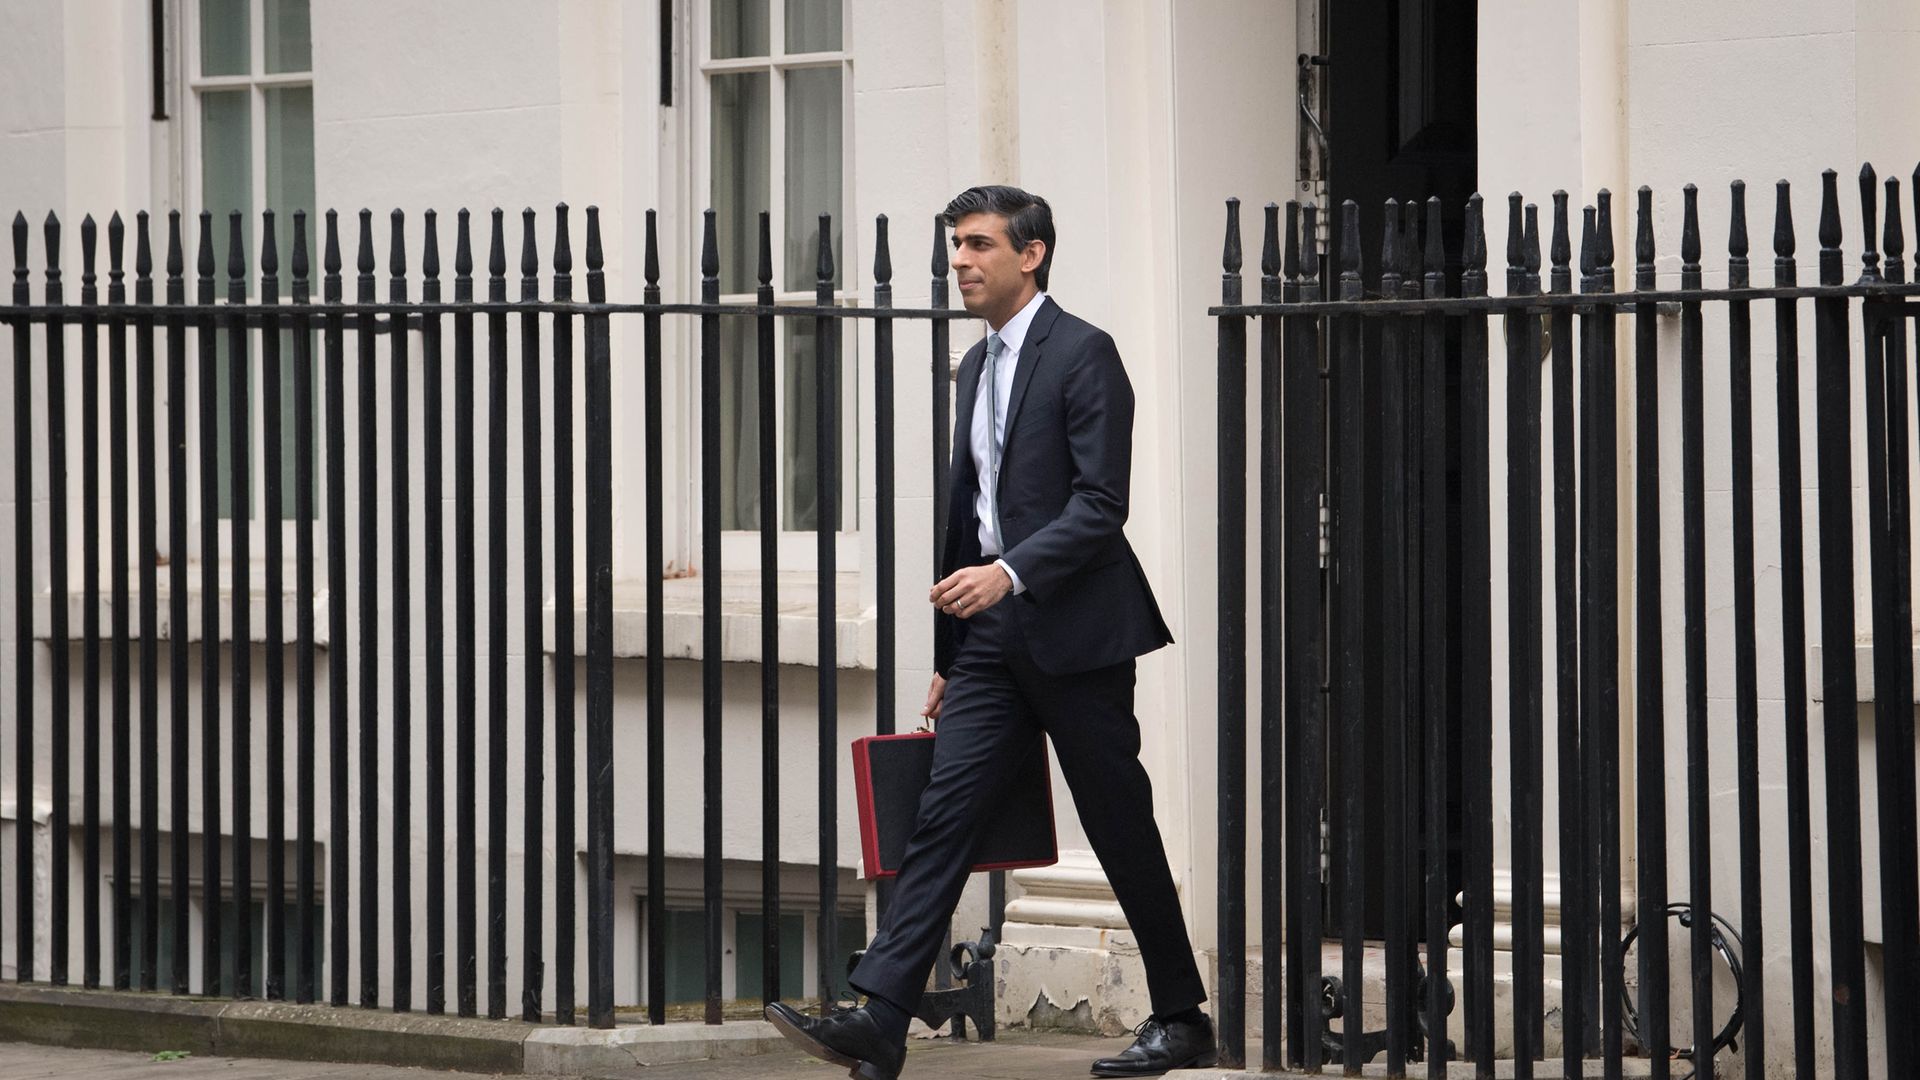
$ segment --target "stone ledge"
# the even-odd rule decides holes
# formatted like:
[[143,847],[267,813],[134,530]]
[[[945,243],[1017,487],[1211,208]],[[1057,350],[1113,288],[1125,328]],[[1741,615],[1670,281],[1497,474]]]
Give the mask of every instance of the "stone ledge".
[[180,997],[159,993],[88,990],[0,983],[0,1040],[66,1047],[136,1051],[185,1050],[198,1057],[227,1056],[392,1065],[507,1074],[617,1074],[634,1072],[649,1065],[754,1055],[785,1047],[785,1041],[764,1020],[730,1023],[715,1027],[699,1024],[618,1027],[610,1030],[532,1025],[512,1020],[489,1020],[322,1005]]
[[789,1045],[773,1026],[765,1021],[731,1021],[718,1026],[687,1024],[625,1027],[606,1030],[550,1027],[533,1030],[524,1041],[522,1071],[530,1075],[603,1075],[665,1064],[714,1059],[746,1057],[786,1049]]

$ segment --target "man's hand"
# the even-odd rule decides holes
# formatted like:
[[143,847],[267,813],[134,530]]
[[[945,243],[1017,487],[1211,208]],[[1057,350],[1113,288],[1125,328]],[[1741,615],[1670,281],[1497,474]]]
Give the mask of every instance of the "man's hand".
[[929,721],[937,721],[941,714],[947,682],[945,678],[935,673],[932,679],[926,705],[923,709],[921,715]]
[[940,610],[965,620],[996,604],[1012,590],[1012,582],[1007,573],[997,564],[964,568],[935,584],[930,591],[930,602]]

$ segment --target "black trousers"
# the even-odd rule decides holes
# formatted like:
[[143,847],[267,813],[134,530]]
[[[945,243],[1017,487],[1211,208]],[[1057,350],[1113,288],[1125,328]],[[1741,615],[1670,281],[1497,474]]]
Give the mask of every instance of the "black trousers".
[[902,862],[888,913],[849,981],[860,990],[915,1012],[967,877],[986,810],[1000,797],[1012,768],[1043,734],[1048,735],[1085,829],[1140,947],[1155,1015],[1167,1016],[1207,1000],[1153,812],[1150,780],[1139,760],[1140,731],[1132,709],[1135,680],[1134,661],[1071,676],[1044,675],[1032,662],[1011,605],[1025,601],[1011,596],[974,619],[950,670],[930,779],[919,808],[917,827]]

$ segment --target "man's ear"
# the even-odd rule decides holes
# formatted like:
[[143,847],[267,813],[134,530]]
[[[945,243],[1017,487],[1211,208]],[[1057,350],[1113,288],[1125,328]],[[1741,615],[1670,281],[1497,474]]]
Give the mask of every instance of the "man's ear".
[[1036,239],[1029,242],[1022,251],[1020,268],[1023,274],[1035,273],[1045,260],[1047,252],[1047,246],[1044,241]]

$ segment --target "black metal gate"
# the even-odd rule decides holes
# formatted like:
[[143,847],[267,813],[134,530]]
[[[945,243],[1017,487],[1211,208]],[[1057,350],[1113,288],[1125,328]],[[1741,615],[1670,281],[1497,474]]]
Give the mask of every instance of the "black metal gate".
[[[1898,180],[1886,181],[1885,266],[1876,247],[1878,181],[1862,170],[1862,273],[1845,281],[1836,175],[1823,176],[1818,285],[1798,285],[1790,189],[1778,185],[1772,287],[1750,283],[1744,184],[1731,186],[1725,286],[1704,288],[1697,191],[1684,189],[1678,288],[1657,280],[1653,192],[1639,190],[1633,289],[1615,287],[1613,210],[1606,190],[1580,212],[1577,291],[1569,198],[1554,193],[1544,290],[1539,215],[1515,193],[1508,205],[1506,294],[1489,297],[1483,205],[1468,202],[1463,276],[1449,288],[1439,200],[1387,204],[1378,278],[1363,281],[1359,212],[1341,206],[1331,256],[1315,254],[1316,207],[1266,207],[1259,304],[1242,302],[1239,204],[1229,202],[1219,334],[1220,592],[1220,1013],[1225,1058],[1243,1062],[1246,989],[1239,928],[1257,926],[1265,964],[1263,1066],[1358,1067],[1384,1052],[1390,1076],[1423,1059],[1436,1078],[1456,1050],[1446,1031],[1458,979],[1465,1053],[1485,1077],[1503,1055],[1526,1077],[1546,1049],[1545,896],[1547,804],[1558,818],[1562,1045],[1568,1076],[1596,1057],[1608,1076],[1636,1053],[1664,1078],[1676,1053],[1707,1063],[1738,1036],[1749,1078],[1765,1070],[1767,979],[1790,987],[1797,1074],[1867,1075],[1867,1010],[1884,1008],[1887,1076],[1919,1069],[1910,1018],[1920,1006],[1910,554],[1908,338],[1920,287],[1905,281]],[[1726,449],[1730,525],[1710,537],[1731,550],[1735,828],[1714,825],[1709,717],[1707,459]],[[1758,626],[1755,517],[1752,306],[1773,311],[1778,485],[1780,624]],[[1685,873],[1669,866],[1663,588],[1681,584],[1685,762]],[[1681,572],[1662,574],[1661,369],[1661,318],[1678,317]],[[1321,970],[1328,863],[1338,876],[1343,925],[1357,927],[1371,892],[1385,908],[1384,1031],[1365,1033],[1365,941],[1344,935],[1338,973]],[[1259,604],[1261,913],[1249,921],[1246,895],[1247,604]],[[1877,801],[1863,806],[1854,726],[1855,581],[1871,582]],[[1511,818],[1512,1023],[1495,1030],[1494,820],[1500,795]],[[1810,561],[1801,536],[1800,310],[1812,302],[1818,544]],[[1804,568],[1812,561],[1824,667],[1819,698],[1845,712],[1823,724],[1825,775],[1811,775]],[[1247,587],[1247,320],[1258,320],[1258,593]],[[1868,567],[1854,567],[1852,379],[1864,373]],[[1859,866],[1878,855],[1884,995],[1869,998]],[[1761,831],[1761,742],[1777,743],[1788,790],[1785,838]],[[1761,644],[1779,649],[1784,720],[1760,723]],[[1622,783],[1632,784],[1635,926],[1623,915]],[[1384,821],[1385,881],[1363,881],[1358,820]],[[1810,804],[1824,787],[1829,880],[1814,890]],[[1505,431],[1492,429],[1490,326],[1504,342]],[[1621,320],[1632,329],[1632,416],[1615,410]],[[1726,441],[1707,447],[1708,368],[1730,408]],[[1709,850],[1717,841],[1739,849],[1739,888],[1714,887]],[[1765,921],[1786,926],[1792,971],[1768,971],[1762,947]],[[1737,963],[1737,1021],[1712,1001],[1714,964]],[[1495,790],[1495,702],[1505,705],[1509,785]],[[1832,1061],[1816,1058],[1815,993],[1833,1013]],[[1343,810],[1342,852],[1322,852],[1322,823],[1332,803]],[[1761,882],[1785,872],[1788,918],[1766,911]],[[1725,352],[1707,350],[1704,307],[1725,308]],[[1448,799],[1460,803],[1465,857],[1449,862]],[[1814,923],[1826,920],[1831,978],[1815,980]],[[1685,963],[1669,965],[1668,912],[1685,926]],[[1361,743],[1369,710],[1385,717],[1385,744],[1372,752]],[[1675,985],[1692,1023],[1667,1030]],[[1448,970],[1448,936],[1459,930],[1464,971]],[[1862,822],[1878,819],[1879,851],[1862,851]],[[1507,643],[1506,685],[1496,685],[1495,640]],[[1492,499],[1503,459],[1506,512],[1496,520]],[[1618,754],[1623,719],[1633,724],[1634,760]],[[1866,329],[1856,352],[1848,324],[1857,304]],[[1622,500],[1632,507],[1633,536],[1617,535]],[[1622,575],[1633,584],[1630,614],[1616,600]],[[1550,719],[1558,758],[1544,760]]]

